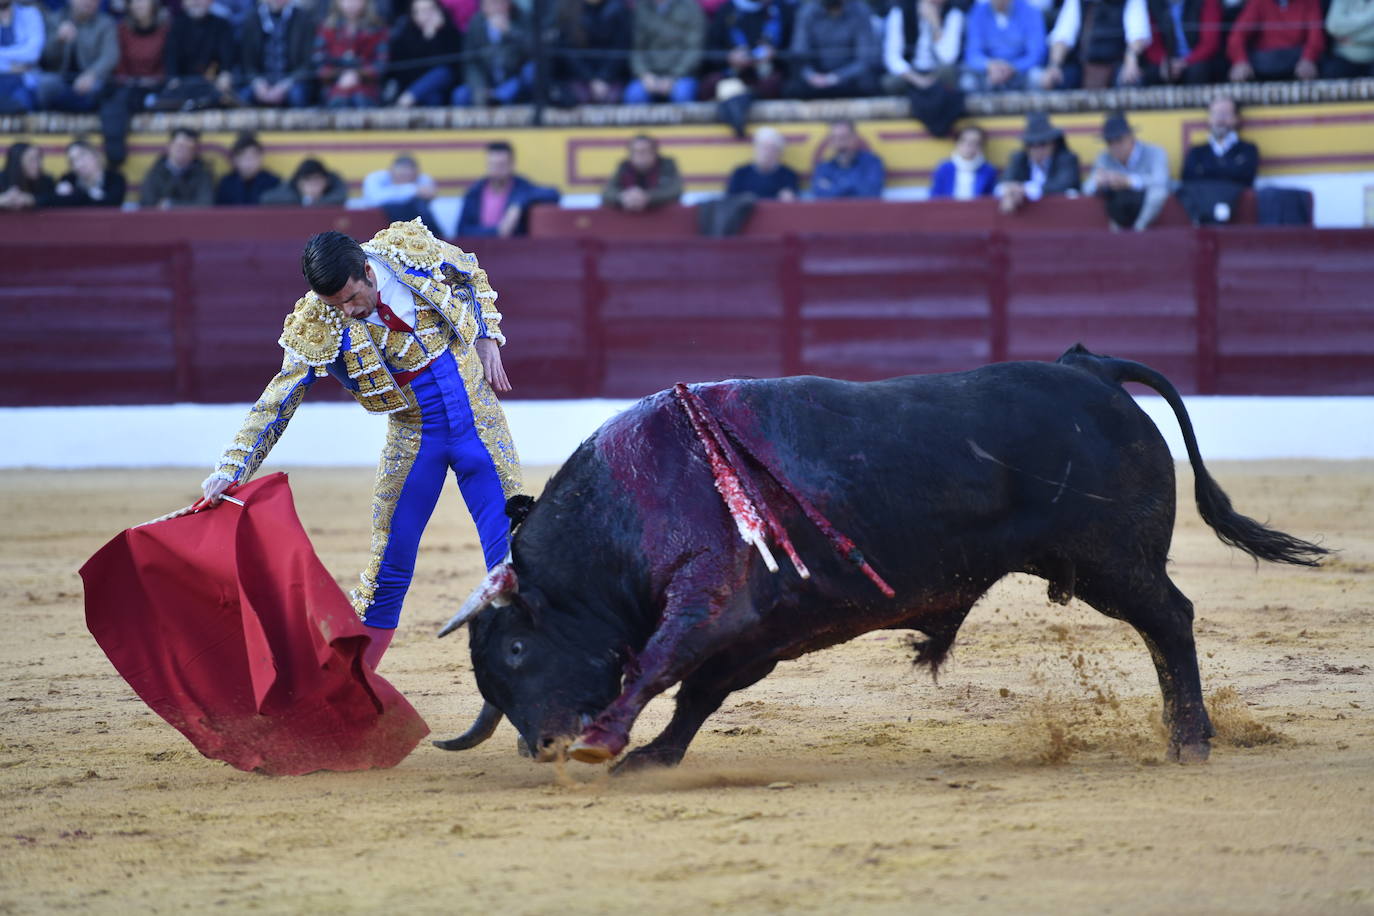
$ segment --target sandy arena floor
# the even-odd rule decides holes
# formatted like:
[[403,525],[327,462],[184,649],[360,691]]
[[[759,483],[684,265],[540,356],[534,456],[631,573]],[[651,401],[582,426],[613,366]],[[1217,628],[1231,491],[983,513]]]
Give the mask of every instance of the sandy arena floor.
[[[1210,764],[1186,769],[1162,762],[1158,688],[1145,650],[1131,630],[1080,605],[1051,606],[1038,579],[1006,580],[975,609],[937,686],[912,669],[903,637],[887,632],[785,665],[758,686],[726,701],[676,771],[609,779],[600,768],[569,764],[575,787],[554,785],[554,770],[517,757],[508,724],[486,746],[458,755],[422,745],[394,771],[269,779],[205,759],[134,697],[85,630],[77,567],[116,531],[189,502],[202,474],[187,471],[7,473],[0,481],[0,597],[6,634],[0,652],[0,913],[369,912],[596,913],[808,912],[821,913],[1374,913],[1374,462],[1216,464],[1211,469],[1242,511],[1342,550],[1323,570],[1260,566],[1219,544],[1196,516],[1184,467],[1174,577],[1196,604],[1201,669],[1220,734]],[[462,637],[437,642],[434,631],[480,577],[480,551],[455,491],[431,526],[402,628],[381,669],[411,700],[440,738],[462,731],[479,706]],[[350,585],[364,556],[370,469],[294,473],[298,508],[326,565]],[[667,700],[655,702],[635,732],[644,741],[666,720]]]

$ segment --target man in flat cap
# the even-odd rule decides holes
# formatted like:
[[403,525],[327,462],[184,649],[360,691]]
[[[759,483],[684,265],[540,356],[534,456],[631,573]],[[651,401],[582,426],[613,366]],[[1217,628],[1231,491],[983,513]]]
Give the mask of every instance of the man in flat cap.
[[1116,230],[1130,228],[1142,232],[1156,219],[1169,195],[1169,169],[1167,155],[1162,148],[1138,140],[1124,113],[1114,112],[1105,119],[1101,132],[1108,148],[1099,155],[1084,188],[1085,193],[1103,197],[1111,229]]
[[1013,212],[1030,201],[1036,201],[1047,195],[1071,193],[1076,195],[1080,186],[1080,165],[1078,157],[1067,147],[1062,130],[1053,125],[1045,112],[1033,112],[1027,116],[1026,126],[1023,136],[1024,147],[1012,155],[1004,179],[995,189],[1001,211],[1005,213]]

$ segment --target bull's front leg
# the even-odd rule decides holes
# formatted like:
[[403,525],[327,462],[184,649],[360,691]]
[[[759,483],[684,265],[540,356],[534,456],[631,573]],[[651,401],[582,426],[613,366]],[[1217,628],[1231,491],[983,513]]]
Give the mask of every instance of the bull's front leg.
[[602,762],[620,754],[628,743],[630,731],[636,719],[650,700],[689,675],[724,644],[753,624],[754,612],[741,582],[739,588],[728,590],[694,591],[679,602],[671,596],[659,627],[651,637],[637,659],[637,668],[627,679],[620,694],[587,728],[569,750],[573,759],[590,763]]

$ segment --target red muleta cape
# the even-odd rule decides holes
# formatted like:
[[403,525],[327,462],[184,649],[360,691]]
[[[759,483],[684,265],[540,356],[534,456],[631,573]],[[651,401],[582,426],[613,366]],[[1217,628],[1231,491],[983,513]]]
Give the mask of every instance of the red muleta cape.
[[397,690],[363,664],[363,652],[370,639],[342,591],[318,559],[297,516],[286,475],[277,472],[233,491],[244,507],[225,502],[214,509],[129,529],[116,536],[82,567],[88,628],[117,670],[151,708],[183,734],[207,757],[224,760],[236,768],[280,775],[393,766],[403,760],[430,729]]

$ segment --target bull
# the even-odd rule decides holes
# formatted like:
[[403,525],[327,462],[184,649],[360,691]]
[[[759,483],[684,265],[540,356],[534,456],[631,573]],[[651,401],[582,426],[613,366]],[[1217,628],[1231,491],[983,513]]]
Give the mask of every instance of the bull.
[[[623,758],[621,765],[676,765],[701,726],[729,694],[758,682],[779,663],[879,629],[913,629],[917,663],[937,672],[971,607],[997,579],[1016,571],[1042,577],[1056,603],[1076,598],[1137,629],[1158,669],[1170,760],[1206,761],[1214,732],[1204,705],[1192,628],[1193,606],[1166,572],[1175,514],[1174,463],[1159,430],[1121,385],[1136,381],[1161,393],[1177,418],[1193,472],[1198,513],[1223,541],[1261,560],[1315,566],[1327,550],[1240,515],[1204,466],[1185,405],[1168,379],[1141,363],[1096,355],[1078,345],[1053,363],[1013,362],[962,372],[857,383],[814,377],[725,381],[651,395],[606,423],[577,449],[536,500],[512,504],[512,551],[439,634],[469,623],[471,660],[485,709],[466,735],[435,743],[450,750],[473,746],[507,716],[537,759],[550,761],[566,751],[584,763],[614,759],[626,748],[632,723],[652,698],[680,682],[671,722],[655,739]],[[769,533],[795,562],[778,566],[766,544]]]

